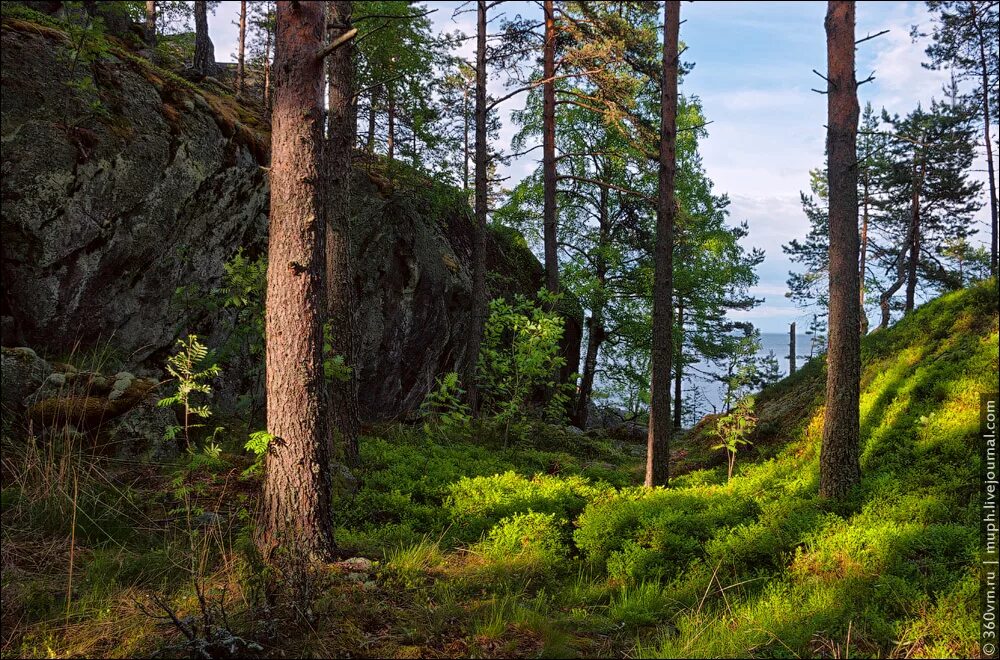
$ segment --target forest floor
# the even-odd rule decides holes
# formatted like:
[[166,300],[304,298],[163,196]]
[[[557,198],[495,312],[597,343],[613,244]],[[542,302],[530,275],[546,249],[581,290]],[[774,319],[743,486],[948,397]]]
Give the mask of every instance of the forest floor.
[[523,442],[504,447],[487,429],[441,435],[433,429],[397,425],[373,430],[362,442],[358,489],[336,500],[338,539],[345,560],[312,569],[290,557],[267,567],[254,552],[249,521],[261,477],[245,473],[252,461],[236,442],[161,466],[115,461],[4,439],[2,482],[2,653],[3,657],[135,656],[160,650],[165,655],[312,657],[973,657],[978,654],[980,457],[978,446],[980,392],[995,391],[998,356],[996,280],[931,301],[890,329],[864,339],[861,413],[863,484],[847,502],[836,505],[817,499],[824,365],[818,360],[756,397],[760,426],[752,449],[739,456],[729,481],[706,424],[678,440],[671,488],[641,488],[641,447],[541,426]]

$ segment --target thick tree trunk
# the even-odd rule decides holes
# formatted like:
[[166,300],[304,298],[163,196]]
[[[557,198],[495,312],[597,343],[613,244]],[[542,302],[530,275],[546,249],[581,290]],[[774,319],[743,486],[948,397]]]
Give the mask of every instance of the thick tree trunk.
[[151,47],[156,45],[156,33],[157,9],[155,0],[147,0],[145,3],[145,13],[144,36],[147,45]]
[[556,189],[557,183],[555,153],[555,37],[553,0],[544,0],[544,23],[543,76],[545,81],[543,85],[543,230],[545,281],[547,290],[554,294],[559,292],[559,274],[558,270]]
[[[328,114],[325,158],[326,172],[326,286],[330,344],[334,353],[343,357],[345,364],[351,368],[351,374],[347,381],[332,378],[329,385],[331,430],[331,457],[351,466],[358,465],[358,437],[360,428],[357,391],[357,364],[354,310],[353,265],[351,261],[349,218],[350,191],[349,187],[352,162],[352,126],[351,104],[354,70],[351,47],[345,46],[336,50],[326,58],[328,89]],[[348,0],[327,1],[327,43],[332,42],[352,28],[352,3]]]
[[651,402],[647,444],[647,459],[645,481],[647,487],[665,485],[669,483],[669,459],[671,427],[670,400],[671,363],[673,355],[672,262],[674,222],[677,210],[674,187],[676,164],[676,131],[679,23],[680,1],[668,0],[664,5],[664,38],[662,55],[661,116],[659,155],[659,186],[654,259],[654,278],[652,324]]
[[683,313],[684,311],[682,299],[678,295],[677,300],[677,325],[680,330],[678,336],[680,339],[675,349],[675,354],[673,367],[674,373],[673,416],[673,423],[674,429],[680,429],[682,425],[682,389],[683,367],[683,328],[684,318]]
[[486,93],[487,81],[486,54],[487,0],[477,0],[477,41],[476,64],[475,117],[475,195],[473,233],[473,244],[472,319],[468,341],[466,370],[462,380],[467,392],[467,400],[474,414],[478,414],[479,401],[476,369],[487,311],[486,268],[485,261],[485,236],[487,229],[487,142],[486,138],[487,122]]
[[240,7],[239,36],[238,51],[237,74],[237,96],[241,97],[244,91],[245,79],[245,54],[246,32],[247,7],[246,0],[241,0]]
[[201,76],[213,75],[215,71],[215,61],[214,46],[209,36],[207,20],[207,9],[205,0],[195,0],[194,6],[195,24],[195,38],[194,69]]
[[826,401],[820,465],[820,496],[826,498],[843,498],[860,480],[859,453],[859,395],[860,363],[858,195],[856,138],[859,113],[855,73],[855,6],[853,1],[834,0],[829,2],[826,20],[829,89],[828,94],[829,242],[830,283],[829,288],[829,338]]
[[266,358],[267,428],[273,438],[267,458],[262,500],[261,543],[266,552],[285,542],[315,558],[330,557],[333,547],[331,497],[323,359],[323,320],[326,294],[323,287],[324,223],[318,188],[321,172],[323,85],[323,63],[315,56],[323,42],[323,9],[320,3],[277,2],[277,75],[273,114],[270,190],[271,197],[266,300]]

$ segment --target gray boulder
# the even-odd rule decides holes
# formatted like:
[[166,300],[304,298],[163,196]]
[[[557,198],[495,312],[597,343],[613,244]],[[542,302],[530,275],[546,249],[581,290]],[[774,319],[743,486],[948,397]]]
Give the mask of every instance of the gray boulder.
[[2,378],[0,389],[3,416],[6,418],[23,412],[25,408],[24,401],[39,389],[52,374],[52,367],[31,349],[24,347],[11,348],[3,347],[0,351],[0,371]]

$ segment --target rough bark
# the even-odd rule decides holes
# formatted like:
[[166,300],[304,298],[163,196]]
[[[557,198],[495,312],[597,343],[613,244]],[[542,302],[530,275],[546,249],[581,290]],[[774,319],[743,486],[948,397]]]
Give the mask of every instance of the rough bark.
[[244,90],[245,80],[245,53],[246,31],[247,7],[246,0],[241,0],[240,7],[239,36],[238,51],[237,74],[237,95],[242,96]]
[[[352,125],[351,103],[354,72],[351,48],[342,46],[326,58],[328,94],[327,139],[325,146],[326,268],[327,313],[329,324],[329,343],[334,353],[343,356],[345,364],[352,368],[347,382],[332,378],[329,387],[331,457],[352,466],[358,464],[358,438],[360,427],[358,408],[355,305],[353,285],[354,268],[351,260],[349,216],[350,195],[349,186],[352,162]],[[348,0],[327,1],[327,43],[332,42],[352,28],[352,3]]]
[[215,67],[214,47],[208,32],[206,0],[196,0],[194,4],[195,28],[195,49],[193,67],[197,74],[202,76],[213,75]]
[[485,252],[485,236],[487,229],[487,147],[486,133],[487,127],[486,87],[487,83],[486,54],[486,21],[487,5],[486,0],[477,0],[477,41],[476,64],[475,115],[475,191],[473,245],[473,271],[472,292],[473,320],[469,335],[468,356],[468,366],[463,377],[468,402],[474,413],[478,413],[478,389],[476,381],[476,369],[487,311],[487,302]]
[[679,22],[680,2],[667,0],[664,4],[664,31],[661,86],[661,116],[659,158],[659,186],[654,257],[654,280],[652,321],[651,402],[647,443],[646,486],[668,485],[669,480],[669,459],[671,427],[670,402],[671,361],[673,356],[672,261],[674,224],[677,208],[675,199],[674,182],[676,166],[676,131]]
[[827,36],[828,70],[828,124],[827,141],[829,176],[829,342],[827,360],[826,402],[820,464],[820,497],[842,499],[860,480],[859,453],[859,382],[860,376],[858,192],[857,187],[856,142],[859,113],[855,73],[855,7],[853,1],[834,0],[829,2],[825,25]]
[[273,438],[267,459],[263,490],[261,540],[265,551],[285,542],[314,558],[330,557],[333,547],[330,473],[324,388],[322,319],[326,294],[323,287],[324,227],[318,184],[321,177],[323,65],[315,56],[323,40],[323,9],[320,3],[281,2],[277,2],[277,59],[272,131],[271,196],[267,277],[266,348],[267,428]]
[[559,292],[559,280],[557,246],[556,188],[557,184],[555,153],[555,37],[553,0],[544,0],[544,17],[543,82],[543,226],[544,264],[546,275],[546,289],[554,294]]

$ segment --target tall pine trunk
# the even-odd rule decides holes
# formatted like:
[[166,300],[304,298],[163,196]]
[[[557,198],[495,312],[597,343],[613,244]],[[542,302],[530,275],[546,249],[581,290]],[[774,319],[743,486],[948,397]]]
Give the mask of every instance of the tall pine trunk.
[[246,32],[247,8],[246,0],[241,0],[240,7],[239,36],[238,51],[237,74],[237,96],[241,97],[243,93],[245,84],[245,54]]
[[323,83],[323,63],[315,56],[323,43],[323,9],[320,3],[277,2],[276,73],[272,128],[272,158],[270,176],[270,213],[266,304],[266,379],[268,432],[273,436],[266,462],[262,504],[261,541],[265,551],[285,542],[316,558],[330,557],[333,547],[330,470],[327,432],[322,323],[326,298],[323,285],[324,225],[318,186],[321,174]]
[[474,414],[478,414],[479,400],[476,372],[483,330],[487,314],[486,268],[485,259],[485,236],[487,229],[487,117],[486,94],[487,80],[486,57],[486,22],[487,0],[477,0],[477,41],[476,64],[475,115],[475,193],[473,235],[473,274],[471,298],[473,311],[468,340],[465,372],[463,376],[463,383],[466,389],[468,403]]
[[195,25],[196,29],[195,36],[194,71],[201,76],[214,75],[215,63],[214,46],[209,36],[207,20],[207,8],[205,0],[195,0],[194,7]]
[[673,243],[674,223],[677,210],[674,187],[676,164],[676,132],[679,25],[680,1],[668,0],[664,5],[661,99],[661,116],[659,158],[659,185],[654,256],[654,275],[652,327],[651,402],[647,444],[646,487],[667,485],[669,481],[670,436],[672,432],[670,400],[673,322],[672,297]]
[[859,262],[857,160],[856,143],[859,114],[855,73],[855,5],[853,1],[833,0],[828,3],[825,25],[827,36],[828,70],[828,131],[827,138],[829,193],[829,340],[827,362],[826,402],[820,464],[820,497],[842,499],[860,480],[859,453],[859,381],[860,377]]
[[555,37],[553,0],[544,0],[544,14],[543,85],[543,230],[545,281],[547,290],[554,294],[559,292],[559,280],[557,246],[556,188],[557,184],[555,152],[555,65]]
[[[326,58],[328,89],[328,114],[325,158],[326,246],[326,287],[330,345],[334,353],[343,357],[344,363],[352,369],[346,382],[335,378],[329,383],[331,432],[331,457],[354,467],[358,462],[358,438],[360,426],[357,391],[357,364],[354,310],[353,269],[350,247],[350,184],[353,140],[351,103],[354,72],[351,46],[342,46]],[[352,28],[352,3],[348,0],[327,1],[327,42],[332,42]]]

